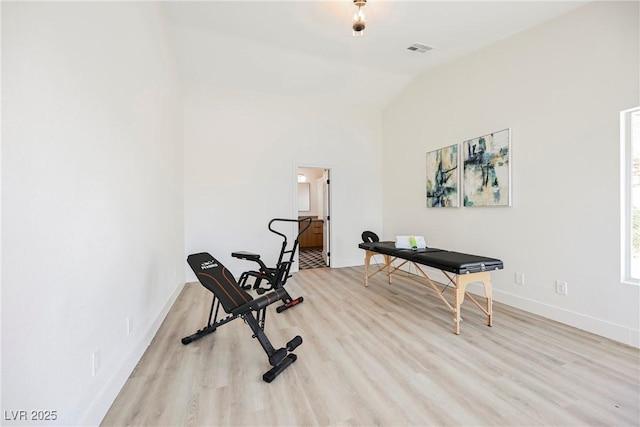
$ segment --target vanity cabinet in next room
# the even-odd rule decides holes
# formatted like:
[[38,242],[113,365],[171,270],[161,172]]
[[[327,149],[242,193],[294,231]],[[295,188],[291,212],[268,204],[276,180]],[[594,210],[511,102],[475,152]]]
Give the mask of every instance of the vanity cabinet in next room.
[[[317,248],[323,248],[323,220],[319,219],[313,219],[310,226],[301,236],[300,234],[299,245],[300,249]],[[300,231],[306,226],[306,222],[300,224]]]

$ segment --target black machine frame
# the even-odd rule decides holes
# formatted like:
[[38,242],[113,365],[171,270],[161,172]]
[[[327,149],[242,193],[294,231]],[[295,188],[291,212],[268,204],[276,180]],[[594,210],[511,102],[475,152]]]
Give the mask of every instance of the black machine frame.
[[[253,333],[252,338],[257,338],[268,357],[269,362],[272,368],[263,375],[263,381],[271,382],[298,358],[291,352],[302,343],[302,338],[298,335],[288,342],[285,347],[275,349],[266,335],[264,331],[266,320],[266,310],[267,306],[283,299],[287,294],[285,290],[281,288],[255,299],[242,289],[225,267],[208,253],[204,252],[191,255],[186,259],[202,285],[213,293],[213,298],[206,326],[181,340],[182,344],[186,345],[216,331],[217,328],[238,318],[242,318],[249,326]],[[229,316],[218,319],[220,305]]]
[[[271,290],[280,290],[284,291],[283,304],[275,309],[279,313],[303,302],[303,297],[299,297],[294,299],[283,289],[286,282],[291,276],[290,272],[299,244],[300,236],[311,226],[312,220],[311,216],[299,219],[277,218],[272,219],[268,224],[268,230],[282,238],[281,248],[277,262],[275,267],[267,267],[265,263],[261,260],[261,256],[255,253],[246,251],[238,251],[231,253],[232,257],[255,262],[259,265],[259,269],[246,271],[242,273],[238,282],[241,288],[248,290],[253,289],[260,295]],[[280,229],[281,223],[298,223],[298,233],[290,248],[288,248],[288,240],[286,235],[273,227],[276,226]],[[255,279],[253,285],[247,283],[250,276]],[[267,287],[260,286],[264,280],[267,283]]]

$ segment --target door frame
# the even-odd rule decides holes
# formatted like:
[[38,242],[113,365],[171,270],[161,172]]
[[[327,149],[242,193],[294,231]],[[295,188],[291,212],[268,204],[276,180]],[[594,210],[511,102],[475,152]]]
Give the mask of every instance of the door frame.
[[[332,176],[333,172],[333,167],[328,165],[314,164],[295,164],[293,170],[293,182],[292,186],[293,190],[293,218],[298,218],[299,214],[298,205],[298,172],[299,168],[327,170],[329,178],[331,183],[330,186],[333,184],[333,180]],[[333,245],[332,220],[331,210],[333,195],[333,191],[330,190],[328,195],[329,213],[330,220],[326,223],[328,236],[329,236],[328,242],[323,242],[323,245],[328,244],[330,254]],[[295,258],[296,262],[295,269],[297,272],[299,264],[299,253],[300,247],[297,248]],[[329,263],[328,267],[331,268],[331,254],[329,257]]]

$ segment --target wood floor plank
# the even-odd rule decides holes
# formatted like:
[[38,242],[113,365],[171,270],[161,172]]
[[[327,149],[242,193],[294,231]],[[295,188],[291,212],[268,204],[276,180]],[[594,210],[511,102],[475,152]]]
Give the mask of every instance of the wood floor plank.
[[[295,351],[299,359],[272,383],[262,382],[262,374],[270,368],[265,353],[242,320],[235,320],[202,339],[185,346],[179,340],[205,325],[212,295],[199,284],[187,284],[142,358],[102,422],[103,426],[141,425],[150,426],[369,426],[373,425],[448,426],[486,425],[501,426],[584,426],[640,426],[640,350],[494,302],[494,327],[486,327],[486,316],[469,301],[464,303],[461,335],[452,334],[452,314],[432,290],[411,278],[398,274],[390,285],[381,275],[370,279],[368,288],[363,287],[364,267],[300,270],[286,284],[292,296],[304,295],[305,303],[279,314],[269,306],[265,331],[276,348],[299,334],[305,342]],[[450,290],[444,290],[445,297],[451,298]]]

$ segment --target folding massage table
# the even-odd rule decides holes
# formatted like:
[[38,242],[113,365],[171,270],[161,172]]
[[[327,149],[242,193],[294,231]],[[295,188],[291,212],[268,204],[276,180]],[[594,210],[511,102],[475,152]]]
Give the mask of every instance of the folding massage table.
[[[196,253],[188,256],[187,261],[202,285],[214,294],[207,325],[193,334],[182,339],[182,344],[186,345],[216,331],[218,327],[240,317],[249,325],[253,333],[253,338],[257,338],[267,355],[272,368],[262,376],[265,382],[271,382],[298,358],[291,352],[302,343],[302,339],[299,335],[289,341],[285,347],[275,350],[264,331],[267,306],[288,297],[287,292],[282,288],[276,289],[255,299],[239,286],[232,274],[217,260],[208,253]],[[218,320],[218,313],[221,305],[228,316]]]
[[[497,259],[443,250],[435,248],[409,249],[397,248],[394,241],[379,241],[375,233],[365,231],[362,236],[364,242],[359,244],[360,248],[365,250],[365,286],[368,286],[368,279],[380,272],[386,271],[389,283],[391,283],[391,276],[408,263],[415,266],[417,272],[436,293],[445,304],[454,314],[454,334],[460,334],[461,307],[466,295],[487,315],[487,325],[492,327],[492,287],[490,277],[491,271],[503,269],[503,262]],[[453,305],[446,299],[436,284],[427,274],[423,266],[433,268],[441,271],[453,287]],[[473,296],[466,292],[467,286],[475,282],[483,282],[486,303],[483,307]],[[385,263],[378,267],[373,273],[369,273],[371,258],[376,255],[382,255]]]

